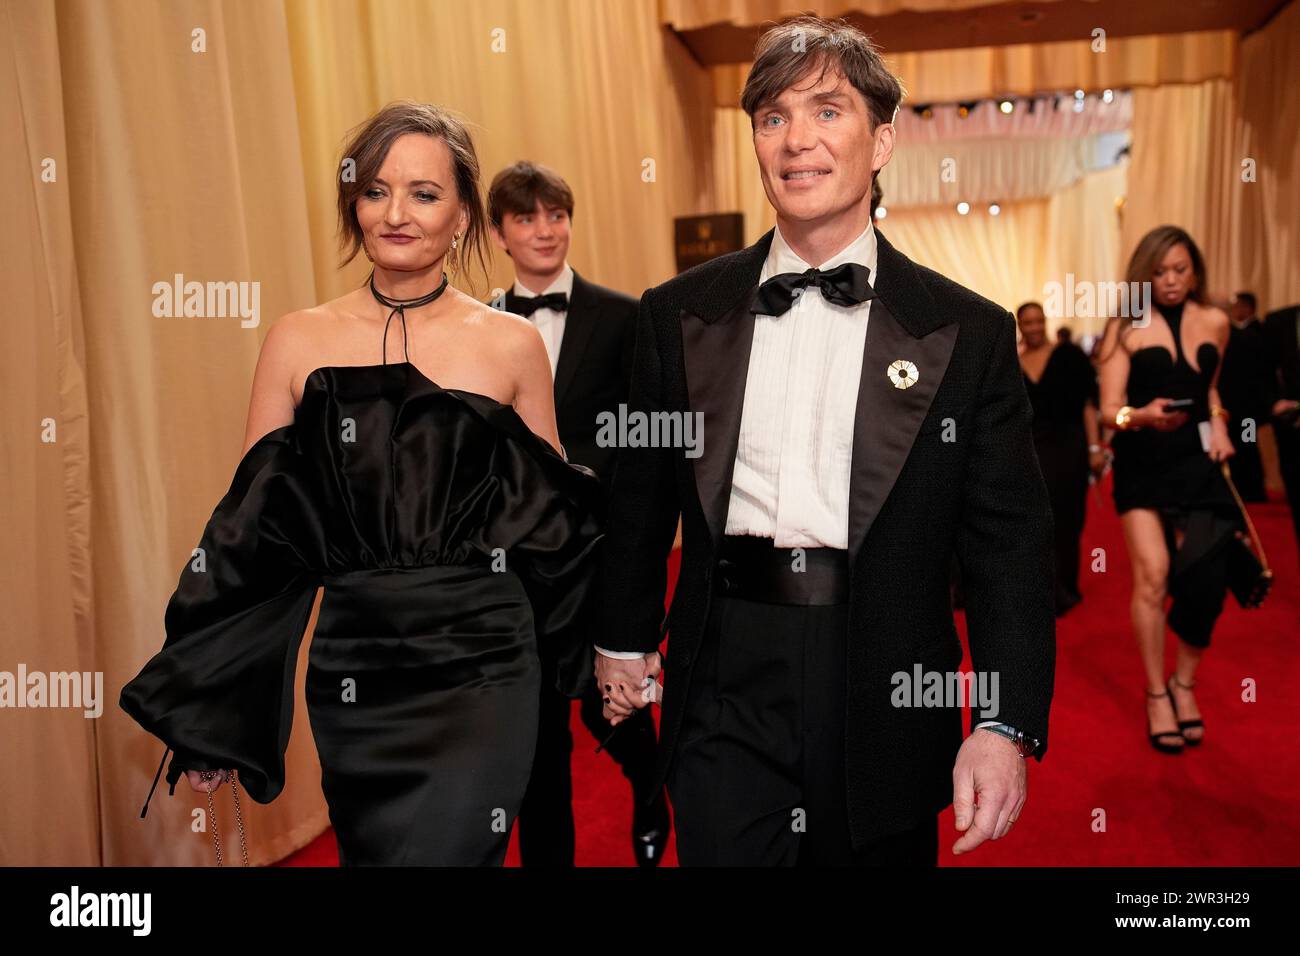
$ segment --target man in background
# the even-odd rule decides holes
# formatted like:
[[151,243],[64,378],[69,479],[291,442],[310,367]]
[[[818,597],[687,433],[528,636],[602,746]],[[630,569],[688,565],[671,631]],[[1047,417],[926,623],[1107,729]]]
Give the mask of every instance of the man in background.
[[[593,469],[609,491],[616,450],[597,443],[597,416],[602,412],[615,413],[628,399],[638,303],[633,298],[583,279],[567,262],[574,205],[573,191],[555,171],[531,162],[518,162],[496,174],[488,194],[488,212],[494,241],[513,260],[515,281],[504,297],[504,310],[529,318],[541,332],[551,362],[559,438],[569,460]],[[524,866],[573,866],[575,848],[575,827],[572,807],[570,701],[543,680],[537,749],[530,781],[519,816],[521,861]],[[601,697],[593,685],[581,702],[581,718],[598,740],[610,737],[605,748],[631,783],[634,800],[632,839],[637,865],[658,866],[669,832],[668,812],[662,786],[652,791],[656,745],[654,725],[648,710],[613,734],[601,714]]]
[[1257,438],[1258,428],[1270,422],[1271,364],[1263,323],[1258,319],[1256,297],[1249,291],[1240,291],[1234,297],[1230,311],[1231,325],[1229,343],[1224,356],[1218,384],[1221,399],[1230,416],[1229,435],[1237,453],[1228,460],[1232,479],[1244,501],[1254,502],[1266,501],[1262,465]]

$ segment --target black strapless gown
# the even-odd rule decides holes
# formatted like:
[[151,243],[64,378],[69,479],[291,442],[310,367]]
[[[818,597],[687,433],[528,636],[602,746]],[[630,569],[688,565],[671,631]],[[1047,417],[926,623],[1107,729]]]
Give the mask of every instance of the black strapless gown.
[[529,779],[535,744],[540,680],[550,680],[567,696],[580,696],[593,671],[587,619],[604,519],[600,482],[592,470],[565,461],[508,406],[480,394],[441,388],[408,362],[369,366],[323,367],[310,374],[294,422],[264,435],[243,457],[165,611],[165,645],[121,691],[121,708],[175,752],[166,778],[173,787],[184,769],[235,768],[249,796],[265,804],[283,790],[297,655],[318,586],[325,592],[310,650],[306,686],[308,712],[342,864],[500,864]]
[[[1162,432],[1147,428],[1116,432],[1111,442],[1114,451],[1113,496],[1119,513],[1135,508],[1153,509],[1161,516],[1169,556],[1168,592],[1173,600],[1166,617],[1170,628],[1192,647],[1208,648],[1215,623],[1223,608],[1227,585],[1227,549],[1241,524],[1240,514],[1219,465],[1209,458],[1201,443],[1198,422],[1209,420],[1208,391],[1221,357],[1216,345],[1202,342],[1197,351],[1195,368],[1188,362],[1182,347],[1181,325],[1183,306],[1155,306],[1169,326],[1175,343],[1176,357],[1163,346],[1147,346],[1131,354],[1126,403],[1138,408],[1158,397],[1193,400],[1186,423],[1173,431]],[[1182,546],[1176,546],[1175,529],[1185,533]]]
[[1181,347],[1181,307],[1156,307],[1171,329],[1176,349],[1176,358],[1163,346],[1148,346],[1137,350],[1130,356],[1130,368],[1126,386],[1127,402],[1132,407],[1142,407],[1157,397],[1193,400],[1186,422],[1176,430],[1165,432],[1144,428],[1114,433],[1113,494],[1119,513],[1134,508],[1185,510],[1198,505],[1213,506],[1232,514],[1236,506],[1222,478],[1220,466],[1211,460],[1201,444],[1198,423],[1209,419],[1208,392],[1220,359],[1219,351],[1212,343],[1203,343],[1198,347],[1195,368],[1190,364]]

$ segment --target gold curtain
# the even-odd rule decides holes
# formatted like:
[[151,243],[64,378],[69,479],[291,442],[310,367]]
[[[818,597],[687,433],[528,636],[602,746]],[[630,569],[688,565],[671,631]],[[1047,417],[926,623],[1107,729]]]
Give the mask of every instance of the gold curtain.
[[[341,273],[336,268],[334,185],[344,133],[388,100],[410,98],[449,106],[470,122],[486,185],[496,170],[525,157],[553,167],[565,177],[576,194],[571,263],[596,281],[635,295],[674,271],[672,217],[712,207],[712,123],[709,78],[672,34],[658,27],[654,0],[529,0],[483,0],[470,4],[431,4],[424,0],[286,0],[311,228],[310,236],[320,299],[332,298],[362,281],[364,260]],[[498,255],[492,264],[489,287],[473,289],[482,299],[512,277],[508,257]]]
[[[1230,78],[1235,71],[1238,36],[1233,31],[1207,31],[1179,34],[1107,38],[1105,52],[1095,52],[1090,40],[899,53],[883,52],[887,66],[904,82],[908,104],[942,103],[1007,95],[1027,95],[1051,91],[1116,89],[1174,83],[1193,83],[1215,78]],[[738,106],[749,64],[712,67],[716,106]]]
[[1216,81],[1135,91],[1131,185],[1124,213],[1122,249],[1126,258],[1146,231],[1165,222],[1186,227],[1205,253],[1212,294],[1223,298],[1242,288],[1256,292],[1265,311],[1300,302],[1300,155],[1297,145],[1300,126],[1300,101],[1291,78],[1300,59],[1300,3],[1291,3],[1264,29],[1242,40],[1239,70],[1234,82]]
[[660,0],[660,15],[663,22],[678,30],[689,30],[719,23],[753,24],[790,18],[795,11],[812,13],[824,17],[838,17],[851,10],[873,17],[881,17],[905,11],[917,12],[961,10],[988,5],[989,0],[851,0],[802,0],[793,6],[788,0]]
[[[879,180],[887,206],[952,205],[961,200],[984,202],[1041,198],[1077,182],[1089,169],[1097,145],[1093,137],[989,140],[964,140],[918,144],[902,140],[889,164],[881,172]],[[944,178],[943,170],[951,170],[954,175]]]
[[[891,210],[879,227],[898,248],[913,259],[986,296],[1012,312],[1021,302],[1046,299],[1045,285],[1051,281],[1066,285],[1071,274],[1079,281],[1109,281],[1114,276],[1119,252],[1120,226],[1116,199],[1125,193],[1126,168],[1122,165],[1085,175],[1079,181],[1044,198],[1004,203],[998,216],[989,215],[986,206],[974,206],[968,215],[959,215],[951,205]],[[1091,317],[1053,318],[1049,326],[1069,325],[1077,336],[1101,331],[1101,321]]]
[[[54,11],[48,4],[0,3],[0,54],[8,67],[0,72],[0,124],[7,133],[0,142],[6,228],[0,231],[0,276],[7,313],[0,327],[4,368],[0,376],[5,450],[0,475],[0,531],[5,537],[0,572],[0,597],[5,609],[0,670],[16,675],[22,665],[32,672],[92,672],[97,668],[93,623],[86,359],[68,189],[71,174],[60,109],[61,92]],[[0,716],[0,800],[0,865],[95,862],[100,856],[96,724],[79,710],[5,709]]]
[[[578,201],[571,263],[597,281],[635,294],[673,273],[671,217],[715,209],[711,80],[658,22],[655,0],[491,0],[474,4],[268,0],[0,0],[0,50],[6,58],[0,108],[5,123],[3,279],[10,315],[4,326],[5,466],[3,470],[5,641],[0,671],[102,671],[102,716],[89,720],[73,709],[5,710],[0,738],[0,865],[211,864],[210,835],[191,831],[191,811],[200,801],[183,780],[171,799],[161,783],[145,821],[138,814],[163,748],[117,708],[119,689],[162,644],[164,604],[239,459],[252,372],[262,337],[278,315],[322,301],[361,281],[360,266],[337,273],[333,213],[335,165],[345,132],[391,98],[425,98],[470,118],[485,177],[507,162],[527,157],[554,165],[573,185]],[[285,792],[268,807],[242,800],[254,865],[276,860],[317,836],[328,823],[302,694],[302,660]],[[259,319],[155,317],[153,286],[179,275],[191,281],[258,283]],[[229,789],[217,794],[223,837],[231,847]],[[492,285],[506,282],[508,259],[493,263]],[[497,28],[504,29],[505,52],[493,50]]]

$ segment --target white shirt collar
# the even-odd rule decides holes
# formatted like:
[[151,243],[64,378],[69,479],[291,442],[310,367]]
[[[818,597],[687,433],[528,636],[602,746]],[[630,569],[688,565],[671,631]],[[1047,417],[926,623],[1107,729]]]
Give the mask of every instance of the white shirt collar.
[[[541,294],[548,294],[560,292],[571,298],[574,279],[574,272],[566,260],[564,267],[556,278]],[[513,290],[515,295],[522,297],[534,297],[539,294],[528,289],[519,282],[518,278],[515,279]]]
[[[878,246],[873,226],[870,222],[865,230],[851,243],[824,263],[817,266],[818,270],[826,270],[848,262],[855,262],[868,268],[871,272],[871,284],[876,284],[877,256]],[[781,273],[801,273],[814,266],[803,261],[791,248],[781,233],[780,228],[776,225],[772,242],[760,278],[760,282]]]

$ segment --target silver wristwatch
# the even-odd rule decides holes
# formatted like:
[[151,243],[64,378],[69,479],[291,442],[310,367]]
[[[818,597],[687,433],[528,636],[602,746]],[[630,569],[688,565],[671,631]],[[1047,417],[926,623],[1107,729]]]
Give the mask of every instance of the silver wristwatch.
[[998,723],[983,726],[979,728],[1005,737],[1013,742],[1022,758],[1028,758],[1034,755],[1040,747],[1040,742],[1036,739],[1028,736],[1024,733],[1004,723]]

